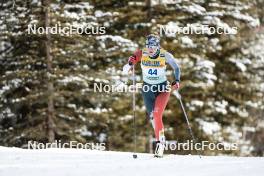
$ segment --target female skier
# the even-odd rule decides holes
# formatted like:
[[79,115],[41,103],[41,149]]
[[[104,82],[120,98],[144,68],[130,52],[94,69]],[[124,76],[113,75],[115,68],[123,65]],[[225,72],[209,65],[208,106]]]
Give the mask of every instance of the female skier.
[[134,65],[139,62],[141,62],[141,66],[143,79],[143,83],[142,92],[144,103],[146,107],[148,117],[153,127],[155,132],[156,144],[156,148],[154,154],[155,157],[162,157],[165,146],[165,141],[164,128],[162,119],[162,115],[168,102],[170,94],[169,88],[170,85],[167,80],[166,75],[166,64],[168,64],[173,68],[174,72],[175,79],[171,85],[171,89],[175,90],[180,88],[180,69],[173,55],[168,52],[160,47],[160,38],[157,36],[152,34],[147,36],[145,45],[145,49],[137,49],[132,56],[130,56],[128,61],[129,65]]

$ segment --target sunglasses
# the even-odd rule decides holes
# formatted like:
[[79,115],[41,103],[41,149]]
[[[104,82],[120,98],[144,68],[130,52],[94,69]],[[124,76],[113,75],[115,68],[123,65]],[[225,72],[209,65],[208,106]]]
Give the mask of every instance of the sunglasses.
[[156,49],[156,48],[160,46],[157,44],[148,44],[147,43],[146,48]]

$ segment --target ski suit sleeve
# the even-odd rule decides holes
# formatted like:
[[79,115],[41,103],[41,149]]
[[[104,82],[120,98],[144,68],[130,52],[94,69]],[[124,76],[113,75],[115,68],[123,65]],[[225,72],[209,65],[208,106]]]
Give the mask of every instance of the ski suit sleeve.
[[171,53],[167,52],[165,53],[166,63],[167,63],[173,68],[175,76],[175,80],[176,82],[180,82],[180,68],[176,61],[176,60]]
[[142,56],[142,50],[138,49],[137,49],[132,56],[129,57],[128,61],[129,65],[133,65],[140,61]]

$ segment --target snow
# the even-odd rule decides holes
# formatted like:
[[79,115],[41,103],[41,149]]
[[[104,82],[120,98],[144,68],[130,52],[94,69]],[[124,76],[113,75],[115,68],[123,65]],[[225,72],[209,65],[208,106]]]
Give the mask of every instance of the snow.
[[20,79],[17,78],[9,81],[11,85],[15,86],[13,87],[18,87],[23,81]]
[[234,63],[235,63],[235,64],[239,70],[242,70],[240,71],[244,72],[248,69],[247,68],[243,61],[239,59],[231,58],[229,60]]
[[[236,4],[232,5],[230,4],[226,5],[226,4],[213,3],[209,3],[210,8],[211,7],[215,7],[227,10],[246,10],[250,8],[250,7],[249,5],[241,4]],[[238,1],[237,3],[239,3]]]
[[238,68],[243,72],[244,72],[248,69],[247,68],[246,64],[251,64],[251,61],[248,59],[239,59],[231,58],[229,59],[233,64],[234,62],[237,67]]
[[58,116],[63,119],[69,120],[73,120],[74,118],[75,117],[71,117],[63,114],[59,114]]
[[90,5],[89,2],[82,2],[78,3],[73,5],[74,4],[67,4],[63,7],[66,9],[70,9],[73,8],[85,10],[83,9],[88,10],[90,10],[94,8],[94,6]]
[[62,85],[67,85],[69,83],[81,83],[87,87],[88,87],[87,78],[85,76],[81,75],[76,76],[70,75],[71,76],[66,76],[62,79],[58,80],[58,82],[64,84]]
[[181,41],[186,47],[195,48],[196,46],[197,45],[193,43],[192,39],[191,39],[187,36],[183,36],[182,38],[181,36]]
[[22,83],[23,81],[21,79],[15,78],[17,79],[13,79],[8,81],[8,85],[4,85],[4,86],[0,88],[0,96],[2,96],[5,92],[10,90],[10,89],[19,87]]
[[11,110],[11,109],[7,107],[7,109],[6,107],[3,111],[2,109],[1,115],[4,116],[1,118],[8,118],[15,117],[15,115]]
[[89,108],[89,112],[97,114],[105,113],[111,111],[111,109],[107,110],[109,109],[103,108],[95,107],[97,108]]
[[87,129],[87,126],[83,126],[82,128],[75,130],[75,132],[79,132],[82,136],[87,136],[88,137],[92,136],[92,132]]
[[260,90],[264,92],[264,83],[261,83],[260,86]]
[[229,126],[225,128],[224,129],[225,132],[229,133],[229,136],[228,137],[231,142],[239,142],[237,141],[243,142],[243,140],[241,140],[243,136],[241,130],[237,130],[239,129],[234,125],[230,125],[232,126]]
[[243,72],[245,72],[247,68],[246,67],[243,63],[236,62],[236,66]]
[[159,176],[164,175],[205,176],[218,176],[235,174],[241,176],[259,176],[263,175],[264,169],[264,159],[260,157],[239,157],[217,156],[204,156],[200,159],[198,156],[186,155],[168,155],[163,158],[153,158],[152,154],[139,153],[137,159],[132,159],[132,153],[126,152],[121,152],[75,149],[58,149],[54,148],[50,149],[32,150],[13,148],[0,147],[0,176],[7,176],[11,175],[28,176],[34,175],[41,176],[70,176],[85,175],[90,176],[94,175],[99,176],[139,176],[144,175]]
[[6,85],[1,88],[3,89],[0,89],[0,95],[1,97],[3,93],[4,95],[4,92],[9,90],[10,88],[11,87]]
[[[253,17],[248,14],[245,14],[241,13],[241,11],[246,10],[250,8],[250,5],[243,4],[237,1],[235,2],[238,4],[230,5],[225,5],[221,4],[221,5],[217,3],[209,3],[209,6],[212,7],[222,8],[224,10],[219,11],[207,12],[206,15],[213,16],[230,16],[237,20],[240,20],[245,22],[249,24],[249,26],[253,27],[257,27],[260,26],[260,21],[257,17]],[[225,10],[227,11],[224,11]]]
[[262,105],[261,101],[256,102],[250,101],[246,101],[245,104],[251,107],[256,108],[261,108],[261,103]]
[[100,10],[96,10],[95,13],[95,17],[99,18],[107,16],[112,16],[112,13],[110,12],[103,12]]
[[77,108],[75,104],[67,104],[68,109],[69,108],[76,109]]
[[[171,5],[179,3],[180,3],[184,0],[151,0],[151,6],[155,6],[161,4],[165,5],[170,4]],[[128,2],[132,5],[133,4],[143,5],[142,6],[146,4],[144,3],[140,4],[140,2]]]
[[[214,76],[214,71],[215,63],[209,60],[206,60],[198,57],[197,60],[198,58],[196,65],[195,64],[195,69],[197,72],[197,78],[204,81],[201,83],[195,83],[194,87],[195,86],[200,87],[214,86],[214,81],[218,79],[217,78],[215,74]],[[207,84],[204,84],[205,83]]]
[[203,15],[206,11],[207,10],[203,7],[197,4],[193,3],[191,5],[187,6],[182,6],[176,5],[178,8],[191,14]]
[[74,12],[69,12],[65,10],[64,13],[65,17],[76,19],[78,20],[80,18],[78,14]]
[[229,13],[230,15],[236,19],[241,20],[247,22],[248,22],[251,27],[256,27],[260,26],[260,22],[258,18],[254,18],[251,16],[244,14],[239,13],[241,12],[235,11],[237,12],[233,12]]
[[216,101],[214,102],[214,106],[211,106],[212,108],[215,107],[215,110],[218,112],[223,114],[224,115],[228,114],[227,113],[226,106],[227,108],[228,102],[224,100],[220,101]]
[[152,24],[150,23],[136,23],[135,25],[134,23],[134,28],[137,29],[140,27],[151,27]]
[[158,0],[163,4],[175,4],[180,3],[183,1],[181,0]]
[[128,5],[131,6],[145,6],[145,2],[130,2],[132,1],[128,2]]
[[197,106],[198,107],[200,108],[204,106],[204,105],[203,101],[197,100],[193,100],[189,103],[186,103],[186,105],[189,109],[191,111],[195,111]]
[[193,82],[191,81],[188,83],[186,84],[191,84],[192,87],[196,87],[207,88],[213,86],[214,86],[215,83],[214,82],[218,79],[214,72],[215,63],[213,61],[209,60],[206,59],[198,55],[194,54],[191,54],[190,53],[191,57],[196,59],[195,64],[192,61],[187,58],[182,59],[181,61],[181,65],[187,66],[186,70],[187,69],[191,68],[195,71],[194,76],[196,78]]
[[217,38],[212,38],[214,39],[210,39],[209,42],[210,42],[209,49],[210,49],[214,52],[217,52],[218,50],[222,50],[222,47],[219,43],[220,40]]
[[210,70],[211,73],[213,67],[215,67],[215,63],[211,61],[207,60],[201,60],[197,62],[197,66],[199,66],[199,68],[204,68],[202,67],[207,68]]
[[235,113],[242,117],[248,117],[249,115],[249,114],[245,108],[242,108],[242,109],[238,107],[232,106],[229,107],[229,108],[231,112]]
[[213,11],[211,12],[207,12],[206,15],[211,16],[217,16],[221,17],[224,16],[225,12],[223,11]]
[[191,103],[192,105],[202,107],[204,105],[203,101],[197,100],[192,100]]
[[133,117],[132,115],[126,115],[119,118],[120,121],[128,121],[134,118]]
[[201,119],[197,119],[197,120],[201,127],[204,132],[209,135],[212,135],[217,132],[220,131],[221,127],[219,124],[220,123],[214,122],[208,122]]
[[[66,17],[78,20],[83,19],[90,17],[92,16],[87,15],[86,11],[89,11],[94,8],[94,7],[87,2],[82,2],[78,3],[73,5],[74,4],[66,4],[64,7],[64,12],[65,13],[61,14],[63,18],[64,16]],[[58,5],[54,4],[53,3],[53,7],[57,8],[61,8],[59,7],[55,7]],[[71,11],[73,9],[78,9],[78,11],[77,12]]]
[[[130,40],[122,37],[123,36],[113,35],[102,35],[104,36],[99,36],[95,38],[100,42],[100,47],[104,49],[107,51],[119,50],[118,46],[121,47],[120,50],[125,51],[134,51],[138,46],[139,45]],[[108,40],[112,40],[110,41],[116,42],[116,44],[117,46],[106,49],[105,49],[106,47],[106,43],[108,43],[107,39]]]
[[106,141],[107,137],[107,134],[103,133],[100,133],[98,137],[97,137],[100,143],[101,141],[101,143],[105,141]]
[[[234,28],[230,27],[227,23],[224,22],[219,18],[215,16],[205,16],[204,19],[203,24],[207,24],[210,25],[212,24],[218,27],[223,29],[226,33],[231,34],[236,34],[237,32]],[[211,33],[209,27],[208,28],[208,32]]]
[[181,0],[151,0],[151,5],[153,6],[161,4],[175,4],[180,3],[183,1]]

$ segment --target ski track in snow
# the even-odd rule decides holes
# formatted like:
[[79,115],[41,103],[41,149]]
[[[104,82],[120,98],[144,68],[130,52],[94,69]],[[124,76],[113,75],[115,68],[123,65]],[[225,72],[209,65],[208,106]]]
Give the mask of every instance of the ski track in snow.
[[30,150],[15,148],[0,147],[0,176],[54,176],[75,176],[79,175],[92,176],[138,176],[142,175],[147,176],[160,176],[164,175],[183,176],[221,176],[225,175],[250,176],[261,176],[264,172],[264,157],[239,157],[217,156],[204,156],[200,159],[198,156],[190,155],[167,155],[162,158],[153,158],[153,154],[147,154],[139,153],[137,159],[133,159],[132,153],[126,152],[122,152],[69,149],[54,149]]

